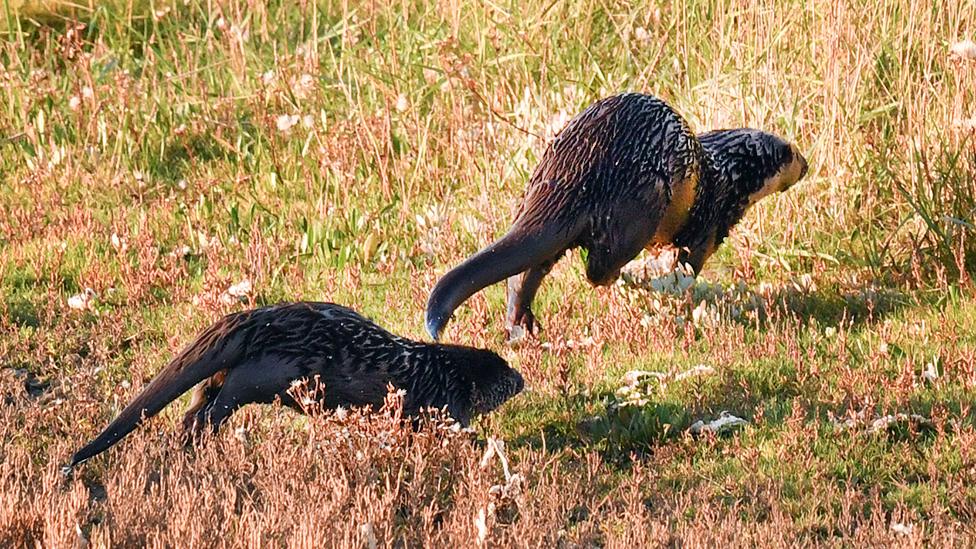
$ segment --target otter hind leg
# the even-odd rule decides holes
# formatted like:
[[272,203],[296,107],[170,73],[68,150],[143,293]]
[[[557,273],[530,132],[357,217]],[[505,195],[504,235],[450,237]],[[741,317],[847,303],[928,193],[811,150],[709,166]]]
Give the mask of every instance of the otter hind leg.
[[213,403],[219,393],[227,377],[227,370],[223,370],[200,382],[193,390],[190,403],[184,415],[183,424],[185,442],[191,443],[202,427],[203,412]]
[[537,322],[531,309],[532,303],[543,280],[558,260],[559,257],[546,261],[539,265],[531,267],[526,271],[508,279],[507,313],[506,326],[510,336],[515,326],[522,326],[529,334],[542,328]]
[[611,223],[600,232],[586,248],[587,254],[586,276],[591,283],[597,286],[611,285],[618,277],[621,268],[639,254],[654,237],[660,220],[660,216],[636,206],[612,217]]
[[186,443],[199,442],[206,431],[215,435],[221,426],[235,411],[246,403],[241,397],[238,384],[226,383],[207,399],[203,405],[196,408],[192,416],[188,413],[183,423],[187,428]]
[[262,358],[246,362],[230,370],[216,394],[207,403],[196,411],[193,427],[193,437],[198,438],[205,428],[215,435],[224,422],[239,408],[250,403],[270,403],[289,389],[292,382],[306,374],[305,369],[293,361],[282,360],[277,357],[267,355]]

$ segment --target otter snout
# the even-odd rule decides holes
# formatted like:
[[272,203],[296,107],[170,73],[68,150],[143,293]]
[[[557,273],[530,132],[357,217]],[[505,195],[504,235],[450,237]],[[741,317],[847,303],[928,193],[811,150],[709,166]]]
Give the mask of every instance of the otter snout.
[[476,387],[474,402],[475,413],[486,414],[496,409],[509,400],[520,393],[524,388],[524,380],[521,374],[516,370],[511,368],[504,375],[500,376],[493,382],[484,386]]
[[513,369],[512,371],[511,380],[512,391],[510,397],[518,394],[522,392],[524,388],[524,380],[522,375],[518,371]]
[[797,160],[800,164],[800,171],[799,175],[798,180],[802,180],[808,172],[808,163],[805,157],[796,150],[795,153]]
[[809,168],[807,159],[802,154],[799,150],[796,145],[792,144],[790,146],[793,158],[791,173],[792,171],[792,177],[787,177],[785,183],[781,190],[785,191],[804,178],[807,173]]

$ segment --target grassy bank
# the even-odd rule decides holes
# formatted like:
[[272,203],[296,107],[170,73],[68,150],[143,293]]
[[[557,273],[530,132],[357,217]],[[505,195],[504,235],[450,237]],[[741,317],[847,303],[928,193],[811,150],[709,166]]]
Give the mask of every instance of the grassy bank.
[[[598,545],[964,544],[974,536],[976,440],[971,403],[976,395],[976,298],[969,278],[976,269],[976,60],[952,53],[954,43],[976,37],[976,5],[894,0],[865,9],[856,1],[743,3],[718,0],[647,4],[586,0],[510,2],[126,2],[0,2],[0,543],[209,545],[338,544]],[[301,418],[274,408],[245,409],[207,450],[178,450],[176,409],[67,480],[57,473],[72,451],[98,431],[195,333],[227,311],[290,299],[329,300],[352,306],[393,331],[420,339],[425,296],[439,275],[507,229],[528,176],[555,131],[590,102],[621,90],[645,91],[666,99],[698,129],[758,126],[794,140],[811,163],[803,183],[754,207],[690,291],[674,295],[639,283],[594,290],[587,285],[578,253],[560,261],[535,302],[544,333],[514,349],[503,342],[503,288],[492,287],[462,306],[445,339],[495,348],[523,373],[531,389],[477,425],[478,435],[408,437],[380,419]],[[751,423],[731,435],[692,437],[692,423],[716,418],[725,410]],[[665,383],[645,382],[642,396],[618,392],[632,369],[668,373]],[[488,435],[503,439],[513,481],[495,457],[481,465]],[[246,279],[252,288],[240,299],[226,290]]]

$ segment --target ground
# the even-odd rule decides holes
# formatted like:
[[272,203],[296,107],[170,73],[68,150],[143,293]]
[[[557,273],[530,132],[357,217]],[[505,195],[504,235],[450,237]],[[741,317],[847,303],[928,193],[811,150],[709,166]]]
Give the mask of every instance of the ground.
[[[108,1],[1,3],[0,34],[0,545],[563,546],[970,545],[976,508],[976,432],[972,404],[976,390],[976,298],[970,278],[976,270],[976,44],[976,4],[918,2],[784,2],[743,5],[716,0],[650,3],[585,0],[508,2]],[[593,100],[624,89],[652,93],[670,102],[696,129],[755,126],[790,138],[811,162],[806,180],[752,209],[695,283],[636,275],[603,290],[588,287],[578,253],[562,259],[540,292],[535,309],[545,331],[513,347],[505,344],[503,287],[488,288],[460,308],[444,339],[496,349],[526,376],[527,390],[466,434],[438,424],[411,435],[385,416],[299,416],[278,407],[248,407],[207,447],[184,451],[179,442],[180,402],[106,454],[63,477],[60,468],[197,332],[226,312],[286,300],[328,300],[351,306],[397,333],[423,340],[423,305],[437,277],[506,230],[532,168],[559,127]],[[749,423],[727,433],[691,432],[725,411]],[[503,440],[508,473],[493,447]]]

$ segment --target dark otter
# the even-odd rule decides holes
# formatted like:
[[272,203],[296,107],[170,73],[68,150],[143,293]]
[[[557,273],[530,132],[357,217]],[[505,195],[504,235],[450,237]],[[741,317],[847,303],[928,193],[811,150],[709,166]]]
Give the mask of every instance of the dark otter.
[[330,303],[301,302],[229,314],[205,330],[198,338],[173,359],[98,437],[74,454],[71,467],[104,451],[187,390],[197,385],[183,423],[188,435],[195,437],[208,426],[214,433],[235,410],[247,403],[269,403],[279,399],[291,408],[302,409],[288,391],[294,382],[317,378],[321,388],[315,395],[324,407],[382,405],[387,394],[387,383],[404,390],[404,414],[413,415],[426,407],[443,408],[464,425],[475,415],[490,412],[523,389],[522,376],[493,351],[461,346],[422,343],[395,336],[350,309]]
[[805,175],[808,165],[796,147],[772,134],[750,129],[720,130],[696,136],[679,114],[664,102],[650,95],[628,93],[599,100],[569,122],[552,142],[532,176],[509,233],[469,258],[440,279],[430,294],[426,312],[426,328],[436,341],[456,308],[480,289],[508,278],[507,327],[522,326],[531,332],[536,324],[530,305],[543,279],[565,251],[580,246],[585,252],[587,278],[595,285],[608,285],[618,277],[620,268],[645,248],[673,245],[682,249],[678,260],[689,264],[696,274],[751,204],[770,193],[787,189]]

